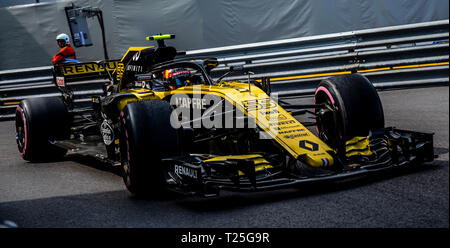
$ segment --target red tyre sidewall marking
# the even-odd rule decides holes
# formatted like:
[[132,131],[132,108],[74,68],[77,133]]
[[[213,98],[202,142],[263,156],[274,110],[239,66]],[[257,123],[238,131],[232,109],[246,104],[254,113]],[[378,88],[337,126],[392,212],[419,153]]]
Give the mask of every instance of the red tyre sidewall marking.
[[[318,93],[319,92],[321,91],[325,93],[331,101],[336,110],[338,110],[339,109],[337,105],[336,106],[335,101],[330,91],[326,88],[322,86],[321,86],[319,87],[318,87],[315,93],[314,102],[315,105],[316,103],[316,97]],[[341,130],[339,130],[339,137],[342,139],[343,136],[342,135]],[[319,132],[317,124],[316,124],[316,131],[319,136]],[[336,148],[336,151],[338,151],[338,148]],[[317,119],[316,120],[315,118],[316,122],[317,123]]]
[[[318,87],[315,93],[316,96],[319,91],[323,91],[329,98],[334,106],[335,106],[335,102],[334,99],[328,89],[322,86]],[[314,97],[314,103],[316,103],[316,99]]]

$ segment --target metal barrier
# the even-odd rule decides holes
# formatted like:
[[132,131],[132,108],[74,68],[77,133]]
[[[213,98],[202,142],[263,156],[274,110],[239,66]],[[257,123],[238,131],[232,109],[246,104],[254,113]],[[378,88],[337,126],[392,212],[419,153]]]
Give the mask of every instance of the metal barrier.
[[[438,21],[387,27],[274,41],[188,51],[186,57],[217,57],[221,64],[211,72],[214,79],[228,71],[231,65],[242,65],[244,70],[226,77],[225,80],[234,80],[243,81],[250,79],[270,78],[273,92],[277,93],[279,97],[294,97],[299,95],[312,94],[316,86],[322,79],[335,75],[354,73],[359,73],[368,77],[377,89],[382,89],[394,87],[411,87],[427,85],[448,85],[449,81],[448,71],[449,67],[449,20]],[[60,94],[52,82],[52,66],[0,71],[0,120],[13,118],[15,108],[22,99],[39,96],[54,96]],[[105,80],[87,80],[73,83],[76,88],[77,101],[82,102],[90,101],[89,96],[102,93],[101,86]]]

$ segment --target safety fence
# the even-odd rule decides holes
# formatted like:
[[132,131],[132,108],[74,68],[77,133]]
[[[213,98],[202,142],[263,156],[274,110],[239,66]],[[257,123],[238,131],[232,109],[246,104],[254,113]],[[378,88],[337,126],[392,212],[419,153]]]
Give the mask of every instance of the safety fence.
[[[323,79],[335,75],[359,73],[369,78],[376,88],[380,90],[395,87],[412,87],[432,85],[449,85],[448,71],[449,67],[449,20],[436,21],[331,34],[239,45],[198,50],[186,51],[186,57],[216,57],[220,63],[218,67],[211,71],[213,78],[217,78],[229,70],[230,66],[240,65],[244,69],[223,78],[227,80],[245,81],[251,79],[270,78],[272,91],[282,98],[313,94],[316,86]],[[56,96],[60,94],[53,82],[52,66],[0,71],[0,120],[13,118],[16,106],[23,99],[39,96]],[[84,81],[68,82],[74,89],[77,103],[87,102],[91,100],[91,96],[103,93],[102,87],[105,83],[105,79],[95,80],[90,79]]]

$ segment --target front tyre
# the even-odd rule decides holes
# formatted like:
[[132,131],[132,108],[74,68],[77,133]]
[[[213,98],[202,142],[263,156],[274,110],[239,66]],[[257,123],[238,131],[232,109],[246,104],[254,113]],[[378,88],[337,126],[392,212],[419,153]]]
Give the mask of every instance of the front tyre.
[[158,196],[165,192],[166,181],[164,170],[161,159],[180,155],[180,144],[178,132],[171,124],[171,118],[172,108],[168,102],[161,100],[153,100],[149,101],[144,101],[134,102],[126,105],[120,115],[121,129],[120,149],[123,172],[123,180],[128,190],[135,195]]
[[368,136],[370,130],[384,128],[384,116],[381,101],[376,90],[367,78],[359,74],[352,74],[332,77],[331,77],[320,82],[316,90],[314,100],[316,104],[325,104],[325,109],[316,109],[316,120],[318,136],[330,146],[338,151],[342,151],[346,141],[356,136]]

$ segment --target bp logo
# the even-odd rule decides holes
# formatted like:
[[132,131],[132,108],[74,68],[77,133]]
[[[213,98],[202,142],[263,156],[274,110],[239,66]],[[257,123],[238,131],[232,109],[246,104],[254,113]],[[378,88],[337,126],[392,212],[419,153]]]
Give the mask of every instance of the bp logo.
[[308,140],[301,140],[299,143],[299,147],[300,147],[307,150],[312,151],[317,151],[319,147],[318,144],[312,142]]

